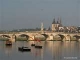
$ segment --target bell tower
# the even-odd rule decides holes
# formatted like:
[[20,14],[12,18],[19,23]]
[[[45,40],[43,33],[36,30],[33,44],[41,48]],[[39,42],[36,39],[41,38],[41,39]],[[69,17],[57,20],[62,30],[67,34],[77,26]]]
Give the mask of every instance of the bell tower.
[[56,31],[55,26],[56,28],[56,24],[55,19],[54,17],[52,24],[52,31]]
[[59,26],[61,27],[62,26],[61,17],[58,17]]

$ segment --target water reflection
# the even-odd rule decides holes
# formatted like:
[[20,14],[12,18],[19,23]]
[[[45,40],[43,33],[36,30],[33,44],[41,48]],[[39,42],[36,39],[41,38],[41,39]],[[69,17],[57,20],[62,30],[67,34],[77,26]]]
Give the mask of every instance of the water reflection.
[[[80,42],[73,41],[69,42],[69,41],[64,42],[58,41],[42,41],[40,44],[44,47],[41,49],[36,49],[36,48],[31,46],[31,43],[32,45],[33,41],[25,42],[27,41],[18,41],[12,44],[14,45],[10,46],[6,46],[5,44],[5,41],[0,41],[0,59],[5,60],[28,60],[26,59],[31,60],[66,60],[66,59],[66,58],[70,57],[76,57],[76,60],[80,60],[80,56],[79,58],[80,54]],[[31,48],[31,52],[26,52],[22,53],[18,51],[18,47],[20,47],[21,46],[27,46]],[[71,58],[69,59],[67,59],[68,60],[74,60]]]
[[6,54],[10,54],[12,51],[12,46],[5,46],[5,52]]

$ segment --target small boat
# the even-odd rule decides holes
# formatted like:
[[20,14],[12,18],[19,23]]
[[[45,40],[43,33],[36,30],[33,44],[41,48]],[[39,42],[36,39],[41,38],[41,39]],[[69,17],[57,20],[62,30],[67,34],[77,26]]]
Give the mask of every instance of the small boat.
[[27,47],[18,47],[18,50],[23,52],[26,51],[30,51],[32,50]]
[[35,46],[35,44],[31,44],[31,46]]
[[35,46],[35,48],[43,49],[42,48],[42,46]]
[[[41,40],[37,39],[35,39],[36,43],[35,48],[42,49],[41,42]],[[39,44],[40,42],[40,46]]]
[[12,44],[12,42],[10,41],[6,41],[6,46],[11,46]]

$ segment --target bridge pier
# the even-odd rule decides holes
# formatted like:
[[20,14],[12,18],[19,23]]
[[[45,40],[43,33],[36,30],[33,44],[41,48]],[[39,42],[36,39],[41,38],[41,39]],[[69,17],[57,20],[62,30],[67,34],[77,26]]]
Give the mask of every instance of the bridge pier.
[[55,36],[51,35],[50,36],[50,40],[51,40],[55,39],[53,37]]
[[80,39],[77,40],[80,42]]
[[10,41],[15,42],[15,36],[11,36]]
[[71,41],[71,37],[72,36],[69,35],[65,36],[65,37],[67,41]]
[[29,40],[34,40],[35,38],[35,36],[31,36],[30,38],[29,36]]

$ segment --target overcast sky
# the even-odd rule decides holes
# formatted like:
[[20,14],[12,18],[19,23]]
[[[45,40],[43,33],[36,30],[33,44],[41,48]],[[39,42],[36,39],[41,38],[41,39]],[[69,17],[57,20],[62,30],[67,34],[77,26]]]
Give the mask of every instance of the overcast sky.
[[79,19],[80,13],[80,1],[76,0],[0,0],[0,29],[7,29],[7,30],[11,29],[15,29],[28,28],[33,28],[40,27],[42,21],[43,23],[45,28],[48,28],[50,25],[50,28],[53,20],[54,17],[57,21],[58,17],[61,17],[62,21],[62,24],[66,26],[72,25],[77,26],[79,26],[80,24],[80,17]]

